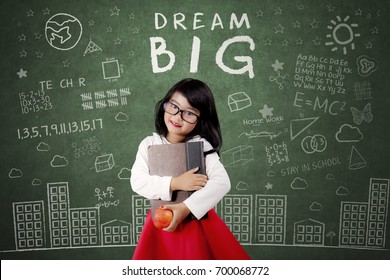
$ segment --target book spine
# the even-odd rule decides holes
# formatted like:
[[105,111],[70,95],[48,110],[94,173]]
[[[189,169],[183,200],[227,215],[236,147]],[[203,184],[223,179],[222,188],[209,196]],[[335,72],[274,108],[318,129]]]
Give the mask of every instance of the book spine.
[[185,148],[186,146],[186,169],[189,170],[194,168],[199,167],[199,169],[196,173],[202,174],[206,174],[204,157],[203,146],[203,142],[199,141],[200,142],[187,142]]

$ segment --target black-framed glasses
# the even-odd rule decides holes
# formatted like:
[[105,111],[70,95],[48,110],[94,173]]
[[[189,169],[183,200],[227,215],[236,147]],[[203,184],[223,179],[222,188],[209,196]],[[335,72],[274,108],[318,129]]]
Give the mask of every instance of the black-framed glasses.
[[181,110],[178,106],[169,101],[168,101],[164,103],[164,111],[169,114],[171,115],[175,115],[179,113],[180,111],[182,120],[186,122],[191,124],[195,124],[198,121],[199,117],[199,116],[194,113],[190,111],[185,110]]

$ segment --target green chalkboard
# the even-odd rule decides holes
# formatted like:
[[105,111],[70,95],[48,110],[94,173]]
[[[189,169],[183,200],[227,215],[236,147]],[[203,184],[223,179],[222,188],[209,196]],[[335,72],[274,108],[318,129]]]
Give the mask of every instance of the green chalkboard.
[[220,158],[230,175],[232,190],[215,208],[253,259],[381,259],[390,257],[389,188],[390,175],[389,118],[389,8],[389,1],[310,1],[306,0],[288,1],[208,1],[202,0],[179,4],[175,1],[7,1],[1,1],[1,136],[0,196],[1,226],[0,255],[2,259],[108,259],[130,259],[138,240],[148,206],[147,201],[133,192],[128,180],[139,142],[154,131],[153,107],[174,83],[188,76],[205,81],[214,92],[224,140]]

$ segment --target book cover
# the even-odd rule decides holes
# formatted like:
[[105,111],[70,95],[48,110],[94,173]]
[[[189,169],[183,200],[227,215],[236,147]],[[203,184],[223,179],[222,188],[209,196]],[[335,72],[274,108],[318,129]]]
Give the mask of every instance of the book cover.
[[[203,141],[198,141],[196,142],[191,142],[172,144],[151,145],[148,149],[148,157],[149,175],[167,176],[171,176],[175,177],[180,175],[187,171],[196,167],[200,167],[197,173],[206,174],[205,159],[203,149]],[[152,215],[154,215],[154,210],[163,205],[180,203],[189,197],[194,192],[190,191],[180,191],[182,190],[172,192],[172,201],[150,200]]]

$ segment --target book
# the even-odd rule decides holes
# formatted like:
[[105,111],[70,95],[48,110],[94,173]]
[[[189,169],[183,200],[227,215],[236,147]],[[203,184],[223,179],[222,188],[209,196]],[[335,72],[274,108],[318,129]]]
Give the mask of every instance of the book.
[[[190,142],[174,144],[168,144],[152,145],[148,147],[148,160],[149,174],[152,175],[176,177],[194,168],[199,167],[199,170],[195,173],[206,174],[205,159],[203,149],[203,141],[197,141],[195,142]],[[189,197],[194,191],[187,191],[179,190],[172,192],[171,201],[165,201],[158,199],[152,199],[150,200],[152,215],[153,216],[156,209],[163,205],[180,203]],[[190,218],[195,218],[191,213]]]

